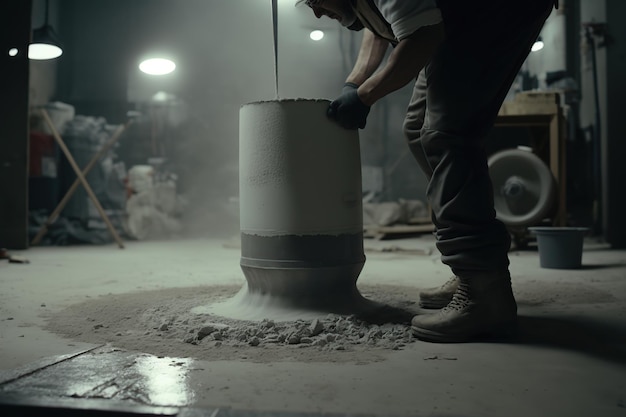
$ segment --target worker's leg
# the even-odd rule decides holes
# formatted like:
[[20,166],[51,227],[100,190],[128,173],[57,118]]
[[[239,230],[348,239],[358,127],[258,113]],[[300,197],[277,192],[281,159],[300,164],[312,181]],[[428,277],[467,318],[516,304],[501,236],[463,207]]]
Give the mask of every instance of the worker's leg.
[[[428,161],[420,140],[421,134],[427,109],[426,102],[426,78],[423,70],[421,71],[414,85],[412,97],[409,104],[403,126],[403,130],[409,147],[414,157],[429,180],[432,175],[432,169]],[[458,279],[455,275],[441,286],[422,290],[419,295],[419,307],[436,309],[444,307],[450,302],[458,287]]]
[[[432,168],[427,158],[422,144],[421,135],[427,110],[426,101],[427,97],[426,86],[426,78],[423,70],[421,71],[415,83],[411,100],[408,107],[404,123],[403,128],[408,145],[414,157],[429,180],[431,179],[433,172]],[[459,278],[455,275],[439,287],[430,288],[420,291],[419,296],[419,305],[424,308],[439,309],[445,307],[452,299],[459,286]],[[434,223],[438,224],[435,216],[433,216]]]
[[403,130],[410,149],[414,157],[429,180],[432,175],[432,170],[424,152],[420,139],[426,113],[426,78],[423,69],[419,74],[415,83],[412,96],[407,111],[403,126]]
[[492,187],[489,176],[483,138],[492,127],[502,102],[552,7],[552,0],[529,0],[525,2],[510,0],[484,0],[472,3],[441,0],[440,4],[446,26],[446,39],[425,70],[427,110],[419,139],[432,172],[427,194],[436,227],[437,245],[442,254],[442,259],[460,279],[460,285],[451,304],[436,315],[418,316],[412,321],[417,336],[427,340],[458,341],[493,330],[500,325],[515,321],[516,307],[510,286],[508,253],[510,238],[505,226],[495,218]]

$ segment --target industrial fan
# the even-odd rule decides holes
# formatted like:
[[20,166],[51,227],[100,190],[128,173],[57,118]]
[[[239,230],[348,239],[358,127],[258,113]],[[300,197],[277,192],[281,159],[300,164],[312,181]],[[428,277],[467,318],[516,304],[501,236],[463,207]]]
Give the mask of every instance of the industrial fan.
[[555,207],[557,191],[556,181],[547,165],[527,147],[518,147],[497,152],[488,159],[489,172],[492,180],[494,195],[494,204],[497,218],[505,224],[511,233],[515,242],[518,247],[524,247],[527,243],[527,227],[539,224],[553,213]]

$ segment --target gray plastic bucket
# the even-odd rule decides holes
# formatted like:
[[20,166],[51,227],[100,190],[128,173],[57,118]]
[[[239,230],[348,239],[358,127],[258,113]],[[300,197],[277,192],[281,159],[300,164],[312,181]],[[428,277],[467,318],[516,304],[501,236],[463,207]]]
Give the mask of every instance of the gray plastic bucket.
[[582,257],[584,236],[588,229],[579,227],[530,227],[529,230],[536,235],[539,252],[540,264],[541,268],[570,269],[580,268],[582,263]]

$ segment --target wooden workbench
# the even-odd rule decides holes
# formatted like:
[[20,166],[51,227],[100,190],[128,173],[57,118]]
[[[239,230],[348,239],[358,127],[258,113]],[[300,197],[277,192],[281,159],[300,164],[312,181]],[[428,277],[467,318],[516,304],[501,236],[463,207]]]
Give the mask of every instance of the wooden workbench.
[[558,194],[556,211],[552,221],[554,226],[565,226],[567,217],[566,202],[566,130],[564,114],[561,106],[559,93],[553,92],[523,92],[517,94],[514,100],[506,102],[502,105],[495,123],[495,127],[519,127],[542,128],[547,130],[548,136],[538,135],[532,139],[531,146],[533,150],[549,167],[557,183]]

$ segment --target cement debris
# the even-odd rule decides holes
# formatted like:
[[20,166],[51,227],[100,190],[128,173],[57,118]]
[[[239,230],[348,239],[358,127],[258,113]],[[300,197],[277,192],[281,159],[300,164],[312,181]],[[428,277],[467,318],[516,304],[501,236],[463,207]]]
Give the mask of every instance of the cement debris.
[[211,345],[239,347],[246,345],[253,346],[297,345],[301,348],[315,348],[325,350],[348,350],[355,346],[361,345],[396,350],[401,349],[414,340],[409,326],[401,324],[369,324],[353,316],[342,316],[331,314],[322,320],[317,319],[310,322],[302,320],[291,322],[275,322],[271,320],[263,320],[259,322],[245,322],[230,320],[220,323],[221,329],[213,324],[206,324],[196,328],[191,322],[186,325],[173,323],[167,327],[168,331],[175,332],[177,337],[186,343],[197,345]]
[[0,248],[0,260],[8,259],[9,263],[22,264],[27,264],[31,262],[26,258],[27,257],[17,255],[13,255],[8,252],[6,248]]
[[309,320],[277,321],[266,319],[255,321],[244,321],[207,314],[197,314],[190,312],[194,307],[209,302],[217,302],[231,297],[240,289],[233,287],[207,287],[170,289],[127,294],[112,294],[70,306],[59,312],[49,312],[46,329],[75,340],[92,343],[108,343],[119,348],[166,356],[189,357],[207,360],[219,360],[240,359],[245,356],[247,360],[258,362],[289,361],[314,362],[353,362],[364,363],[383,360],[385,352],[401,350],[415,341],[410,328],[411,307],[415,305],[411,291],[403,287],[377,286],[360,291],[367,297],[390,306],[406,313],[399,322],[398,315],[385,317],[378,321],[352,315],[320,314],[320,318]]

